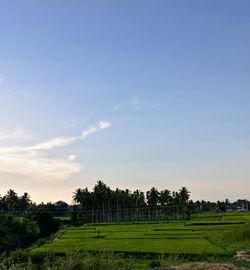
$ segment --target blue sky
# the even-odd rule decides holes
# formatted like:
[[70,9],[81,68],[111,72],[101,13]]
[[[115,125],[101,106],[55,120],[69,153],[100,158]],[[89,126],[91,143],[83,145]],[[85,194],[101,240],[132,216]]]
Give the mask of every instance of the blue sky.
[[63,0],[13,1],[1,0],[0,13],[0,193],[5,193],[7,189],[12,188],[19,192],[29,191],[35,201],[71,200],[72,192],[79,187],[92,187],[99,178],[113,187],[145,190],[153,186],[175,190],[182,186],[189,187],[194,199],[223,199],[227,197],[234,199],[238,194],[249,198],[250,127],[249,123],[250,107],[250,1],[151,1],[146,0],[108,1],[69,1]]

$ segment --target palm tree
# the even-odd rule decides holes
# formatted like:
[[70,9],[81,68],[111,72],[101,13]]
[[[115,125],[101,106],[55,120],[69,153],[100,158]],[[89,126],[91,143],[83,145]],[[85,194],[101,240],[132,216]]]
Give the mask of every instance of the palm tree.
[[172,192],[166,189],[162,191],[161,191],[159,195],[159,201],[161,205],[162,206],[166,206],[170,203],[172,198],[171,193]]
[[74,202],[77,203],[81,203],[81,199],[82,189],[79,188],[74,192],[72,197]]
[[31,199],[30,195],[26,192],[19,198],[19,204],[20,208],[22,211],[26,210],[31,203]]
[[120,221],[121,219],[121,210],[120,212],[121,204],[121,190],[117,188],[116,189],[113,194],[113,203],[115,210],[116,208],[115,213],[115,219],[116,221]]
[[109,187],[100,180],[99,180],[95,186],[94,188],[94,192],[96,195],[98,206],[100,210],[102,207],[102,221],[103,221],[107,220],[109,216],[108,213],[106,215],[106,209],[109,208],[111,200],[111,191]]
[[186,187],[181,187],[183,188],[179,189],[179,194],[178,192],[179,198],[180,204],[181,204],[179,208],[179,214],[181,214],[183,219],[185,218],[185,217],[189,219],[190,214],[187,206],[188,204],[189,199],[190,197],[190,193],[187,189]]
[[2,197],[0,194],[0,211],[6,211],[6,205],[5,200],[5,196]]
[[151,219],[151,215],[152,215],[154,219],[155,218],[156,210],[157,204],[158,206],[159,198],[159,194],[160,194],[157,189],[153,187],[152,189],[151,187],[151,190],[146,192],[146,195],[148,207],[148,214],[149,220]]
[[131,195],[131,197],[132,203],[131,201],[132,208],[134,211],[132,212],[134,217],[138,220],[142,219],[143,215],[143,207],[144,209],[146,205],[145,200],[145,196],[143,192],[139,190],[135,190]]
[[[83,214],[83,209],[82,194],[83,190],[80,188],[78,188],[73,194],[73,200],[75,203],[79,203],[81,207],[81,214],[82,212]],[[76,213],[76,217],[78,216]],[[78,210],[76,209],[75,209],[76,211]],[[82,214],[81,215],[82,218]]]
[[17,193],[13,190],[11,189],[7,191],[7,195],[5,195],[5,202],[7,206],[8,210],[10,210],[13,214],[14,212],[16,207],[17,209],[18,205],[18,198]]
[[[147,191],[145,196],[144,192],[137,190],[132,193],[129,189],[123,190],[118,189],[112,190],[103,182],[99,180],[94,187],[92,192],[89,192],[87,188],[83,189],[77,189],[73,195],[73,201],[81,205],[82,218],[85,212],[85,217],[87,221],[90,220],[98,222],[101,221],[110,221],[117,220],[115,221],[144,220],[146,216],[150,219],[151,217],[156,218],[156,213],[159,218],[168,218],[170,214],[174,218],[180,213],[180,209],[185,209],[180,205],[186,205],[188,202],[190,193],[186,188],[182,188],[177,192],[172,193],[166,189],[160,192],[154,187]],[[159,207],[160,204],[162,208]]]
[[179,189],[179,194],[181,203],[185,205],[187,204],[190,197],[190,191],[188,191],[186,187],[181,187],[183,188]]
[[151,207],[156,207],[159,201],[159,196],[160,194],[157,189],[153,187],[149,192],[148,190],[146,194],[147,202],[148,206]]

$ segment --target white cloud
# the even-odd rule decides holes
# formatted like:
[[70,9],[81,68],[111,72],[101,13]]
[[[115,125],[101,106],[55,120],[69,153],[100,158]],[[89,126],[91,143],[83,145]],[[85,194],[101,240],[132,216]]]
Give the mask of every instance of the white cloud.
[[[91,127],[84,131],[83,131],[81,136],[75,137],[59,137],[37,144],[29,146],[24,146],[4,147],[0,148],[0,152],[1,154],[6,153],[15,153],[28,152],[43,151],[50,150],[54,148],[66,146],[76,141],[85,139],[88,136],[93,133],[95,133],[111,126],[111,123],[106,121],[99,121],[96,126]],[[4,136],[7,138],[11,138],[12,136],[14,137],[13,133],[8,135],[7,132]]]
[[76,156],[77,155],[69,155],[68,160],[72,161],[75,160]]
[[23,154],[11,154],[3,156],[2,154],[0,157],[0,172],[2,172],[19,175],[23,175],[33,179],[34,180],[46,180],[44,181],[64,180],[68,178],[73,174],[79,172],[81,169],[81,165],[75,162],[71,162],[71,160],[61,159],[55,159],[42,155],[38,153],[27,153]]
[[17,143],[21,141],[23,142],[24,141],[31,140],[33,137],[30,133],[23,129],[19,128],[18,128],[11,131],[4,130],[0,130],[0,145],[4,143],[4,144],[11,143]]
[[81,138],[81,139],[85,139],[84,138],[91,134],[107,128],[111,127],[111,123],[107,121],[99,121],[96,126],[91,127],[88,129],[84,131],[83,132]]
[[97,130],[97,128],[95,127],[90,127],[90,128],[82,132],[81,140],[82,139],[83,139],[89,135],[96,132]]
[[64,137],[58,137],[44,142],[33,146],[32,146],[25,148],[32,151],[37,150],[49,150],[54,148],[59,147],[65,146],[79,139],[76,137],[68,137],[70,138]]
[[111,125],[111,123],[106,121],[100,121],[98,124],[99,129],[105,129],[110,127]]
[[47,152],[52,149],[65,146],[77,141],[84,139],[91,134],[112,126],[109,122],[101,121],[94,126],[84,131],[81,136],[75,137],[59,137],[40,143],[29,146],[10,146],[5,142],[7,141],[21,137],[22,132],[0,133],[0,150],[0,172],[26,176],[34,179],[53,180],[64,180],[68,178],[73,174],[79,172],[81,169],[81,165],[75,161],[76,156],[73,154],[65,158],[55,158],[49,157]]

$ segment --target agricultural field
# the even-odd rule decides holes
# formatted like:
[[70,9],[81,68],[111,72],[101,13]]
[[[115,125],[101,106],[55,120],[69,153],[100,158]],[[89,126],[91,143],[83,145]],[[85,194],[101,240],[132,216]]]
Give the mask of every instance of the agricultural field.
[[237,247],[233,241],[228,241],[228,237],[232,232],[235,236],[235,230],[244,226],[250,219],[250,215],[246,213],[215,213],[213,214],[204,214],[194,215],[190,221],[147,223],[140,223],[136,224],[130,223],[122,224],[89,224],[78,227],[70,226],[60,231],[53,240],[32,250],[32,253],[47,252],[58,254],[65,254],[75,252],[88,251],[92,252],[97,251],[111,251],[126,254],[142,255],[149,254],[174,254],[197,255],[220,255],[218,256],[231,255],[236,247],[250,248],[249,241],[241,241]]

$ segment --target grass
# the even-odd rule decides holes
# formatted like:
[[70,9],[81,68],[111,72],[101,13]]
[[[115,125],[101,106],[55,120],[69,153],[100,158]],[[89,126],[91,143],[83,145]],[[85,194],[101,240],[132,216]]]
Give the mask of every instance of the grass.
[[145,263],[140,265],[133,260],[129,259],[124,260],[119,256],[113,253],[100,252],[96,254],[84,253],[74,253],[68,254],[64,257],[56,257],[51,254],[46,254],[42,257],[40,261],[35,261],[29,258],[25,258],[22,260],[17,260],[16,255],[12,254],[11,258],[5,258],[1,257],[0,266],[0,270],[24,270],[22,269],[31,270],[62,270],[60,269],[69,270],[114,270],[149,269]]
[[158,258],[160,256],[169,256],[187,259],[194,259],[203,260],[211,258],[229,258],[238,249],[250,249],[250,226],[248,222],[250,221],[250,213],[211,213],[194,215],[190,221],[166,222],[152,223],[154,222],[107,224],[90,224],[78,227],[70,226],[64,229],[52,240],[38,247],[34,247],[31,251],[32,256],[51,253],[57,255],[63,255],[75,253],[85,254],[87,251],[94,254],[97,252],[110,252],[116,254],[123,254],[127,259],[130,255],[134,259]]
[[[250,269],[250,263],[237,262],[233,259],[233,255],[236,250],[250,250],[250,213],[207,213],[203,214],[194,215],[190,221],[166,222],[121,223],[89,224],[80,227],[70,226],[64,227],[50,239],[43,241],[26,251],[26,261],[18,268],[10,268],[13,269],[30,269],[34,270],[47,269],[103,270],[107,269],[123,270],[130,269],[143,270],[158,266],[177,265],[189,261],[198,261],[218,263],[230,263]],[[182,268],[185,269],[211,269],[209,268],[195,268]]]
[[71,220],[71,216],[56,216],[55,218],[60,221],[66,221],[70,222]]
[[135,254],[146,254],[148,253],[163,254],[226,254],[226,251],[222,248],[213,244],[192,229],[185,226],[184,222],[177,222],[179,223],[149,224],[115,225],[109,226],[105,225],[96,227],[92,226],[72,227],[68,227],[60,236],[50,243],[44,245],[33,250],[33,252],[51,252],[59,254],[65,254],[74,251],[96,251],[101,250]]
[[250,217],[249,213],[242,213],[238,212],[236,213],[225,213],[224,217],[221,213],[220,213],[215,216],[215,218],[221,217],[219,222],[217,219],[216,224],[213,225],[212,217],[210,217],[210,221],[201,225],[193,222],[191,228],[203,237],[212,243],[223,248],[229,252],[229,253],[233,253],[237,250],[245,250],[250,249]]

